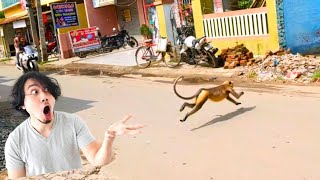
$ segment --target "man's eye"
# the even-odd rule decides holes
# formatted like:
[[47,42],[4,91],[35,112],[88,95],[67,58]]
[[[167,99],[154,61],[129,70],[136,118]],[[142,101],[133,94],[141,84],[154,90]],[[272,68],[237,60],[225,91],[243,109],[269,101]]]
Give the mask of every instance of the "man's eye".
[[38,90],[33,90],[32,89],[31,94],[34,95],[38,94]]

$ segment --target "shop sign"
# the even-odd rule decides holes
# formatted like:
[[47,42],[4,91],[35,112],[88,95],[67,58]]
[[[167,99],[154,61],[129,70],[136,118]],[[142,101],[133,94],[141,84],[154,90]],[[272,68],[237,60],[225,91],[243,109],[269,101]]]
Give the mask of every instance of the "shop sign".
[[115,5],[117,2],[117,0],[92,0],[93,2],[93,7],[96,8],[97,8],[110,5]]
[[100,48],[101,46],[100,40],[98,36],[98,32],[96,27],[88,27],[90,28],[86,28],[74,30],[68,32],[69,36],[73,51],[75,53],[82,51],[87,51]]
[[79,26],[79,22],[78,18],[76,2],[69,2],[67,3],[55,3],[51,4],[51,8],[53,21],[56,29],[61,28],[73,26]]

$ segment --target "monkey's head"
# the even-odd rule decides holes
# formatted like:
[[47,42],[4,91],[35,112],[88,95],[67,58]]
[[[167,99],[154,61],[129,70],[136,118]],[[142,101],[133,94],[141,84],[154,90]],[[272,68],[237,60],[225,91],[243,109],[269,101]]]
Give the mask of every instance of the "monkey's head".
[[234,85],[232,81],[228,80],[223,83],[223,84],[233,88]]

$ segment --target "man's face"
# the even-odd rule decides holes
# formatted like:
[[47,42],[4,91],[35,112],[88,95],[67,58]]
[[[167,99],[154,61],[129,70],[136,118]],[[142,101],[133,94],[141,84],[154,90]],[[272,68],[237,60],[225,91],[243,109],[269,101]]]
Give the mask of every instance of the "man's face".
[[21,37],[21,33],[17,33],[17,37]]
[[24,101],[24,106],[23,106],[30,115],[31,119],[36,119],[40,122],[44,124],[48,124],[52,121],[53,117],[53,111],[55,103],[55,100],[51,93],[47,90],[47,88],[42,86],[39,82],[32,79],[28,79],[25,84],[24,87],[25,96]]

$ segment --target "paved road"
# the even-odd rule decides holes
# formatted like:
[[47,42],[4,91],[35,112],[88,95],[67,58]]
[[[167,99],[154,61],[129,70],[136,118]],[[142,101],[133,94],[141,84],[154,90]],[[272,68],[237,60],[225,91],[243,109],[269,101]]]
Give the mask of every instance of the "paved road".
[[[320,145],[319,141],[320,133],[319,109],[320,103],[319,87],[291,87],[270,86],[266,89],[249,87],[235,88],[245,92],[244,96],[239,100],[243,104],[236,106],[226,101],[219,103],[207,102],[200,111],[183,123],[179,121],[187,111],[179,112],[180,105],[185,102],[175,96],[172,89],[172,79],[140,79],[78,76],[74,75],[60,75],[52,73],[50,76],[57,78],[62,87],[62,95],[57,104],[57,109],[79,114],[84,120],[97,138],[102,138],[104,131],[110,124],[119,120],[127,113],[133,113],[132,123],[144,123],[148,125],[141,135],[134,136],[118,137],[115,142],[116,154],[116,160],[109,165],[102,168],[101,173],[122,180],[162,180],[177,179],[192,180],[196,179],[207,180],[279,180],[288,179],[292,180],[315,179],[320,179],[320,173],[318,169],[320,165]],[[10,87],[19,74],[10,67],[0,66],[0,101],[6,101]],[[200,85],[184,85],[178,84],[178,91],[185,95],[191,95],[201,86],[209,86],[208,84]]]

